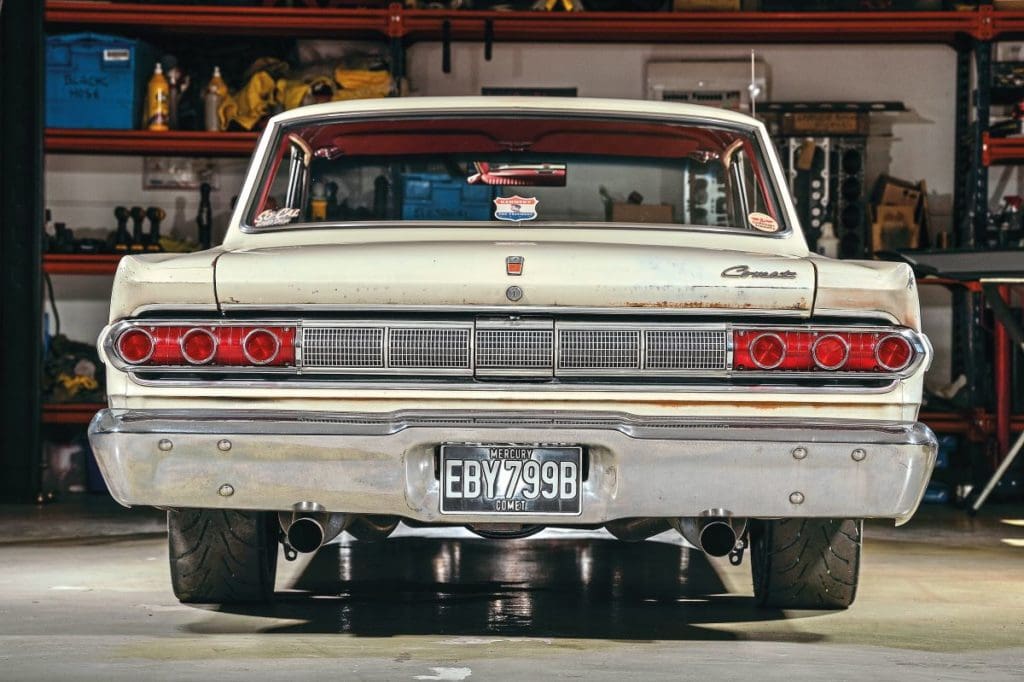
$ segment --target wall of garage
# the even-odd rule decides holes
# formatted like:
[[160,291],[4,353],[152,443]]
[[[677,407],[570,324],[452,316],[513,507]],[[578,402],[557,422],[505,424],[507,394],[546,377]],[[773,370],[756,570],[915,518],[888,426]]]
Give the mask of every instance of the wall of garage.
[[[407,68],[413,95],[477,95],[483,86],[515,86],[576,87],[580,96],[643,98],[645,63],[654,60],[748,59],[752,47],[768,67],[769,93],[772,100],[901,100],[907,105],[909,112],[874,116],[868,154],[868,182],[883,172],[912,181],[927,179],[933,220],[942,229],[949,229],[953,186],[955,54],[949,47],[927,45],[873,46],[703,46],[496,44],[491,62],[484,61],[482,44],[470,43],[452,45],[452,72],[442,73],[442,49],[440,43],[417,43],[409,49]],[[48,155],[46,168],[47,202],[56,220],[98,228],[104,233],[114,226],[112,212],[114,205],[160,205],[168,211],[167,230],[193,236],[199,193],[189,190],[140,191],[142,158]],[[107,316],[108,278],[54,277],[64,332],[74,339],[93,341]],[[938,352],[929,381],[940,384],[949,381],[950,312],[948,294],[937,287],[923,290],[925,323]],[[221,159],[218,190],[213,192],[215,233],[226,225],[232,197],[239,191],[246,162]]]

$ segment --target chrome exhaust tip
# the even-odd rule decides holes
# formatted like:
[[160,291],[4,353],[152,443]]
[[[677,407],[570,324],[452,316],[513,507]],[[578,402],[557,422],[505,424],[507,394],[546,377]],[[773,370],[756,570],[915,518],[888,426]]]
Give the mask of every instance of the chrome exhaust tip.
[[731,524],[721,521],[713,521],[703,526],[699,533],[699,547],[707,554],[711,556],[720,557],[728,555],[735,548],[738,538],[736,532]]
[[671,520],[672,526],[692,545],[700,549],[709,556],[720,557],[729,555],[736,547],[746,528],[746,519],[736,519],[726,510],[717,509],[704,511],[698,517],[684,517]]
[[351,517],[343,513],[330,513],[325,511],[323,506],[313,502],[303,501],[293,506],[293,512],[278,512],[279,523],[288,547],[297,552],[308,553],[315,551],[338,536],[351,521]]
[[289,526],[286,533],[289,545],[297,551],[304,553],[314,552],[324,544],[325,536],[324,528],[318,520],[308,516],[296,518]]

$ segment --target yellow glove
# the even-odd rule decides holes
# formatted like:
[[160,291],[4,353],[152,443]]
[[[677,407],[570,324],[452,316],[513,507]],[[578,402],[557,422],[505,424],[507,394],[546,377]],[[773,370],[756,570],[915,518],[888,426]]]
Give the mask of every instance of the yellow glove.
[[252,130],[260,120],[269,113],[275,97],[275,81],[266,71],[259,71],[253,75],[245,86],[234,95],[225,98],[218,110],[220,128],[225,131],[233,120],[246,130]]
[[385,71],[354,70],[337,67],[334,72],[334,79],[337,84],[333,97],[333,101],[387,97],[391,89],[391,78],[389,73]]
[[74,397],[81,390],[95,390],[98,386],[98,382],[92,377],[82,375],[78,375],[73,377],[65,373],[60,373],[57,378],[69,396]]

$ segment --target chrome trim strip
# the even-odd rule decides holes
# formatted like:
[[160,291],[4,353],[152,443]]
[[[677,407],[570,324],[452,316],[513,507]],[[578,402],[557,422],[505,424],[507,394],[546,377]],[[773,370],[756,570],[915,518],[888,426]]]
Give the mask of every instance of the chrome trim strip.
[[[534,314],[623,316],[668,315],[679,317],[697,316],[714,317],[763,317],[808,319],[812,310],[786,310],[738,308],[684,309],[654,306],[604,307],[501,305],[475,305],[468,308],[464,305],[389,305],[385,308],[388,313],[447,313],[489,315],[530,315]],[[379,313],[383,308],[377,304],[274,304],[270,305],[243,303],[225,304],[221,306],[223,312],[302,313]],[[174,305],[163,308],[147,307],[148,311],[175,310]],[[864,318],[866,322],[874,319],[892,323],[888,315],[876,318]]]
[[[503,392],[529,391],[540,393],[561,392],[622,394],[627,393],[657,394],[742,392],[759,394],[817,395],[821,394],[880,395],[893,391],[901,381],[888,375],[871,375],[872,379],[889,382],[878,386],[852,385],[806,386],[787,384],[724,384],[720,381],[713,383],[677,384],[649,383],[645,384],[629,383],[613,384],[593,382],[563,383],[556,380],[545,382],[513,383],[497,380],[459,383],[370,380],[366,379],[337,381],[296,379],[286,381],[248,378],[209,380],[147,378],[144,373],[130,372],[129,377],[137,385],[156,388],[163,387],[200,388],[248,391],[263,388],[306,390],[396,391]],[[803,377],[829,380],[837,378],[835,374],[818,373]],[[750,373],[733,375],[738,378],[759,378]],[[304,370],[301,374],[312,374]]]
[[734,368],[735,346],[735,335],[733,325],[727,325],[726,344],[726,366],[731,369]]
[[786,417],[726,417],[648,416],[615,411],[521,410],[402,410],[375,413],[284,410],[225,409],[217,410],[163,409],[151,410],[105,409],[94,418],[93,424],[107,423],[103,431],[160,434],[186,425],[194,433],[240,433],[265,434],[286,432],[319,434],[326,432],[390,435],[410,429],[443,426],[473,426],[495,428],[542,428],[562,430],[583,429],[614,430],[637,439],[661,438],[667,428],[701,437],[722,436],[722,429],[735,429],[726,440],[759,442],[764,438],[761,430],[803,432],[797,439],[813,443],[820,440],[857,442],[860,438],[851,434],[867,431],[875,433],[878,442],[920,444],[931,443],[929,431],[923,424],[897,421]]
[[152,313],[173,312],[186,314],[204,312],[219,313],[221,309],[216,303],[208,304],[173,304],[161,303],[159,304],[149,304],[141,305],[133,309],[129,317],[134,318]]

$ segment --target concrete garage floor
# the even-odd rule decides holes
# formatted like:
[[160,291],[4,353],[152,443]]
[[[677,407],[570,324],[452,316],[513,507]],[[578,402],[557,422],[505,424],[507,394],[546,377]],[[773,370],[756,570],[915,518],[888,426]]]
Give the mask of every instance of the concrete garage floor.
[[439,532],[405,529],[383,544],[359,543],[347,538],[293,564],[280,560],[277,603],[270,607],[222,609],[180,606],[171,594],[161,516],[151,510],[122,510],[96,498],[86,503],[0,509],[0,680],[302,679],[316,675],[338,679],[450,680],[567,678],[599,679],[784,679],[1019,680],[1024,678],[1024,526],[1001,522],[1024,518],[1024,506],[992,505],[975,521],[952,509],[926,507],[909,526],[896,530],[874,523],[868,530],[860,593],[852,610],[834,613],[762,611],[753,607],[748,562],[738,568],[689,550],[670,533],[638,545],[620,544],[603,533],[549,531],[526,541],[487,542],[460,530]]

